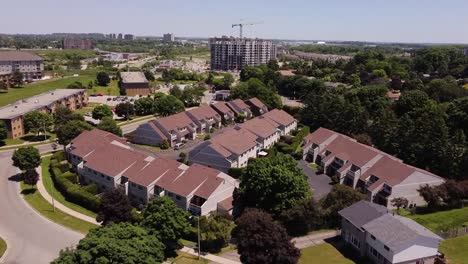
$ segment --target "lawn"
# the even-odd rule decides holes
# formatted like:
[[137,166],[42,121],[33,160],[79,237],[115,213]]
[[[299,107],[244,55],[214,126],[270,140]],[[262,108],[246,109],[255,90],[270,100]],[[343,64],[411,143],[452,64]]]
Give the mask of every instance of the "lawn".
[[463,236],[455,238],[447,239],[441,243],[440,250],[440,251],[444,253],[451,264],[464,264],[468,263],[468,235],[464,236]]
[[142,148],[155,152],[160,152],[161,150],[161,148],[156,146],[143,145],[139,144],[132,144],[138,147]]
[[468,207],[450,210],[446,211],[442,211],[428,214],[412,215],[405,215],[414,220],[420,224],[431,230],[435,232],[440,231],[456,228],[463,226],[467,222],[468,218]]
[[42,180],[46,190],[55,200],[69,208],[73,210],[93,218],[96,218],[97,214],[91,211],[76,204],[67,201],[63,195],[56,189],[53,183],[49,170],[50,160],[51,156],[47,156],[42,158],[41,162],[42,170]]
[[[110,84],[107,86],[94,86],[92,89],[88,90],[88,95],[94,93],[94,94],[98,94],[100,93],[106,95],[118,96],[120,95],[120,91],[118,85],[118,81],[116,80],[112,80]],[[88,84],[86,83],[82,83],[86,86]]]
[[199,261],[197,256],[195,256],[182,252],[179,251],[177,252],[178,256],[174,258],[171,258],[167,259],[167,262],[171,263],[180,264],[198,264],[202,263],[203,264],[207,264],[208,262],[208,260],[201,258]]
[[64,226],[71,229],[84,234],[88,233],[90,229],[97,228],[98,226],[71,216],[58,209],[54,212],[51,204],[45,200],[42,196],[38,191],[34,189],[30,189],[30,185],[25,185],[22,181],[21,186],[22,193],[26,202],[43,216],[56,223]]
[[5,252],[7,248],[7,245],[5,241],[0,237],[0,258],[2,257]]
[[301,256],[299,260],[299,264],[318,263],[323,263],[344,264],[351,264],[355,263],[355,262],[345,257],[334,247],[331,244],[325,243],[319,245],[306,248],[301,251]]
[[77,81],[81,82],[83,85],[87,85],[91,81],[95,81],[95,76],[81,76],[77,77],[71,77],[61,78],[39,81],[33,83],[27,84],[20,88],[11,88],[5,93],[0,93],[0,106],[6,105],[22,99],[57,89],[62,88],[66,88],[68,85]]

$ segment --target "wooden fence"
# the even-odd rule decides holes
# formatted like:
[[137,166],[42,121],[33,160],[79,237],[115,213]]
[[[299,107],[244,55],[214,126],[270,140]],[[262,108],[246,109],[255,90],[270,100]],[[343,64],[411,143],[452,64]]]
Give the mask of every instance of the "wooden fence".
[[467,235],[468,233],[468,227],[462,227],[458,228],[450,229],[446,231],[442,231],[436,232],[438,233],[436,234],[445,239],[450,238]]

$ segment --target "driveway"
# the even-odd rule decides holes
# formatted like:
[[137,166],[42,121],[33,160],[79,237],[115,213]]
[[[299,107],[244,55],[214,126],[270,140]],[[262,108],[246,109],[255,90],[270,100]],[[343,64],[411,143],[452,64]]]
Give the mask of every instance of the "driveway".
[[[84,235],[70,230],[60,225],[54,223],[43,217],[28,205],[21,196],[19,184],[15,175],[19,172],[18,169],[12,166],[11,161],[12,150],[0,152],[0,236],[5,239],[8,245],[6,254],[0,261],[2,263],[8,264],[49,263],[58,256],[60,250],[69,247],[74,246]],[[42,152],[46,152],[52,150],[50,144],[37,147]]]
[[314,199],[318,200],[325,196],[330,192],[332,188],[331,181],[330,177],[324,174],[317,175],[315,169],[311,168],[308,166],[308,162],[303,160],[298,160],[300,161],[297,161],[299,166],[303,169],[304,173],[307,175],[309,184],[311,187],[313,191],[313,195]]

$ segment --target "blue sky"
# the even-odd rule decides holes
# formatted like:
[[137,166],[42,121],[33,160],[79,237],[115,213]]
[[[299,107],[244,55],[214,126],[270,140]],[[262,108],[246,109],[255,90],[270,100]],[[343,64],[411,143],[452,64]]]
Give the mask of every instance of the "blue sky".
[[[406,42],[459,43],[468,43],[468,0],[286,0],[280,1],[272,0],[133,0],[14,0],[1,3],[0,33],[36,33],[73,32],[132,33],[136,35],[150,35],[159,36],[166,32],[173,32],[177,36],[206,37],[238,34],[238,29],[232,29],[230,24],[242,21],[264,23],[245,29],[245,35],[265,38],[331,40],[350,40]],[[23,15],[29,19],[17,19]]]

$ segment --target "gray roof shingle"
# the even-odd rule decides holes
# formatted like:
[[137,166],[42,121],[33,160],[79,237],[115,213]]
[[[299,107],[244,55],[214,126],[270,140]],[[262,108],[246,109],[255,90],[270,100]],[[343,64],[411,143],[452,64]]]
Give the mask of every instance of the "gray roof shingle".
[[388,210],[386,207],[373,203],[366,201],[361,201],[339,211],[338,213],[343,217],[349,221],[354,225],[360,228],[366,224],[382,216],[383,215],[388,214]]

